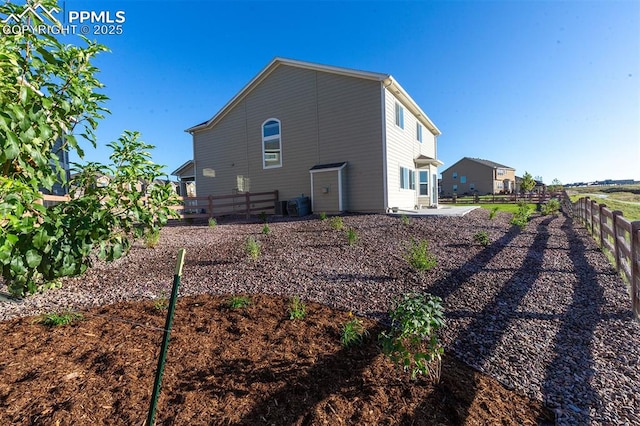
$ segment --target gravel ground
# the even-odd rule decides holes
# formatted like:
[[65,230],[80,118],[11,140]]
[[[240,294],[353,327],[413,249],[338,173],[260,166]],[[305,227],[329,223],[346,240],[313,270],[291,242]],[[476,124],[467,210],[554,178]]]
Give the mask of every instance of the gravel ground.
[[[128,257],[108,265],[97,261],[86,275],[65,281],[63,288],[18,301],[0,302],[0,320],[63,309],[76,309],[122,301],[154,298],[169,292],[178,248],[185,247],[187,252],[180,294],[262,293],[301,297],[383,320],[395,296],[412,291],[426,291],[443,297],[448,324],[442,336],[447,349],[470,365],[496,378],[507,386],[544,402],[556,413],[558,424],[640,424],[640,323],[632,319],[628,290],[583,227],[564,216],[534,217],[522,233],[509,227],[510,214],[500,213],[491,221],[486,210],[478,209],[462,217],[412,218],[408,226],[398,218],[381,215],[344,216],[345,225],[356,230],[360,239],[354,246],[348,246],[345,233],[331,229],[329,223],[313,219],[270,222],[271,234],[261,234],[263,224],[229,220],[213,229],[206,226],[171,226],[163,229],[159,245],[152,249],[136,243]],[[404,247],[411,238],[427,239],[439,265],[427,273],[417,273],[409,269],[403,257]],[[252,234],[261,242],[261,256],[256,262],[246,258],[243,243]],[[472,242],[474,233],[486,230],[493,243],[486,248]]]

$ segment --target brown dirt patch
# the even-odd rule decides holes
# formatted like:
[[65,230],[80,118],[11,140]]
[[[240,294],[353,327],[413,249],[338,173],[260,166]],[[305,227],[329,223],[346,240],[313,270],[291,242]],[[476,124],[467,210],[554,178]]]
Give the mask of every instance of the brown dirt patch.
[[[333,424],[515,424],[522,425],[553,422],[553,415],[539,402],[522,396],[449,356],[444,357],[441,382],[435,385],[422,380],[411,382],[381,354],[375,338],[381,329],[380,324],[370,319],[362,319],[372,337],[360,346],[344,350],[340,344],[340,328],[348,319],[348,313],[309,301],[307,319],[289,321],[286,298],[252,294],[252,306],[233,311],[226,307],[227,296],[200,295],[179,298],[156,418],[156,424]],[[114,424],[121,425],[143,424],[146,418],[166,312],[148,301],[119,303],[85,311],[83,320],[72,325],[50,328],[37,323],[33,317],[0,322],[0,424]]]

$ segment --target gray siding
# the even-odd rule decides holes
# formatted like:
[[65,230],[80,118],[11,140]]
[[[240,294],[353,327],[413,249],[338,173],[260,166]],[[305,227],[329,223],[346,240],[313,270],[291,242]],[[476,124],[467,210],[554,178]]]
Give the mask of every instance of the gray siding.
[[[347,209],[357,211],[383,211],[382,138],[380,86],[378,82],[288,66],[279,66],[213,127],[194,132],[194,160],[196,164],[196,182],[199,196],[231,194],[237,187],[237,176],[249,177],[251,192],[279,190],[282,201],[304,194],[310,195],[310,168],[317,164],[348,161],[349,179],[346,191]],[[281,125],[282,168],[263,169],[261,125],[269,118],[280,119]],[[203,168],[214,168],[216,177],[203,177]]]
[[[314,173],[313,182],[313,209],[316,214],[321,212],[330,213],[336,213],[340,211],[339,204],[339,192],[338,171],[328,171],[330,172]],[[324,188],[327,192],[322,192]]]

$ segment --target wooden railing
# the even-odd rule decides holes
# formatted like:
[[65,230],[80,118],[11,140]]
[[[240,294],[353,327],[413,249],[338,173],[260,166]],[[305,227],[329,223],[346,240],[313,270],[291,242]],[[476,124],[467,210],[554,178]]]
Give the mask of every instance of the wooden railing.
[[584,197],[571,204],[571,211],[567,211],[568,206],[566,202],[567,197],[565,192],[563,207],[567,213],[572,215],[580,220],[603,250],[607,252],[613,257],[616,269],[629,284],[632,302],[632,308],[636,319],[640,319],[640,221],[632,222],[623,217],[622,211],[610,211],[605,204],[599,204],[588,197]]
[[[171,207],[178,212],[179,219],[198,218],[209,218],[219,216],[244,214],[247,218],[253,213],[265,212],[266,213],[275,213],[276,205],[278,201],[278,190],[270,192],[252,193],[244,193],[220,196],[190,197],[178,197],[180,204]],[[46,195],[42,194],[42,203],[46,206],[50,206],[62,202],[66,202],[70,200],[69,196]]]
[[477,204],[482,203],[516,203],[519,201],[524,201],[528,203],[547,203],[551,198],[559,196],[559,194],[547,192],[543,194],[528,194],[524,195],[520,194],[498,194],[479,196],[470,195],[450,196],[440,196],[438,201],[441,203],[462,203],[466,204],[473,203]]
[[220,196],[192,197],[178,197],[181,201],[181,205],[171,207],[177,211],[182,219],[193,218],[209,218],[217,216],[244,214],[248,219],[252,213],[262,212],[269,213],[275,213],[276,205],[279,199],[277,190],[272,192],[250,193],[244,193]]

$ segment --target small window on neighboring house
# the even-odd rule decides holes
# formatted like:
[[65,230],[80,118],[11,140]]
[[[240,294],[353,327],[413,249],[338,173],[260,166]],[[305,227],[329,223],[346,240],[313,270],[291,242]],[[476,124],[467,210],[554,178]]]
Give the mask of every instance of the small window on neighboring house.
[[460,176],[460,183],[464,184],[465,182],[466,184],[466,176]]
[[499,169],[501,168],[497,169],[497,175],[500,176],[505,174],[505,170],[503,169]]
[[279,120],[275,119],[268,119],[262,126],[262,130],[263,168],[267,168],[282,167],[282,162],[281,130],[281,124]]
[[458,175],[457,172],[453,172],[452,177],[453,179],[457,179]]
[[420,123],[417,123],[416,126],[416,138],[418,141],[422,143],[423,139],[422,138],[422,127]]
[[404,167],[400,167],[400,189],[406,189],[415,190],[415,171]]
[[397,102],[395,104],[395,124],[401,128],[404,129],[404,110],[402,106]]
[[456,192],[458,189],[458,185],[455,185],[454,183],[453,187],[453,191]]
[[472,191],[476,190],[475,189],[475,185],[474,183],[470,183],[469,185],[469,189]]
[[427,170],[422,170],[420,171],[419,172],[419,195],[422,196],[427,196],[428,194],[428,178],[429,174]]
[[503,183],[501,182],[497,182],[497,188],[499,189],[503,189]]

